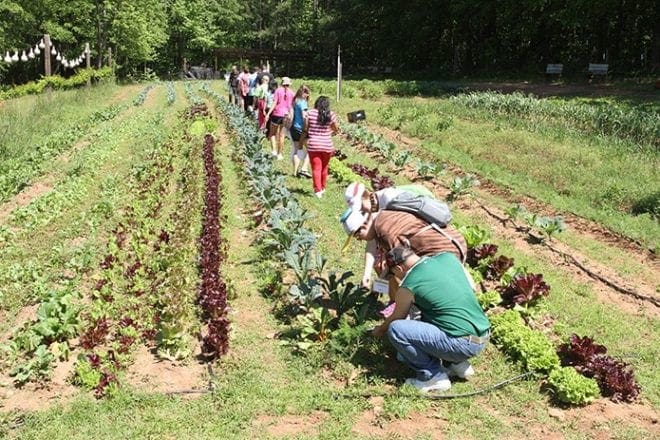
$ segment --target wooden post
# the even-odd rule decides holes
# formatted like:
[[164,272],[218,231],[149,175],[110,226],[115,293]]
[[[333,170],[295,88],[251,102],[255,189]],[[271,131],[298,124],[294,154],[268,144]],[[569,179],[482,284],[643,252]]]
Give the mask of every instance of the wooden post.
[[[44,50],[44,76],[47,77],[51,76],[51,43],[50,39],[49,34],[44,34],[44,43],[45,47]],[[50,98],[52,89],[49,84],[46,88],[47,93]]]
[[341,94],[342,72],[342,67],[340,55],[341,50],[339,45],[338,47],[337,58],[337,82],[336,97],[336,101],[339,102],[340,100]]
[[51,53],[50,55],[51,48],[51,44],[49,34],[45,34],[44,37],[44,46],[45,44],[44,53],[44,68],[45,76],[50,76],[51,74]]
[[[92,68],[91,67],[90,48],[89,43],[85,43],[85,50],[86,64],[86,68],[88,69]],[[91,77],[88,77],[87,82],[87,87],[91,86]]]

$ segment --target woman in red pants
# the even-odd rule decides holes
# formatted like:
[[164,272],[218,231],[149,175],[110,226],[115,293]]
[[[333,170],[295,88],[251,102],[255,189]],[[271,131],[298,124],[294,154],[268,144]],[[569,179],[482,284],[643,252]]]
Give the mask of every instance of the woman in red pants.
[[329,161],[334,153],[334,149],[332,139],[332,135],[338,132],[337,118],[335,113],[330,110],[330,103],[328,97],[324,96],[320,96],[315,102],[313,109],[308,112],[308,116],[306,120],[306,131],[308,139],[308,153],[312,170],[312,180],[314,193],[316,197],[321,198],[326,188]]

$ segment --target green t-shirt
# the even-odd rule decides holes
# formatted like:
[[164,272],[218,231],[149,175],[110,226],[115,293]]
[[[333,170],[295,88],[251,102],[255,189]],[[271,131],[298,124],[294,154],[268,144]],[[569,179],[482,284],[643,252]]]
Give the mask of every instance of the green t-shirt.
[[400,285],[413,293],[415,305],[422,311],[422,320],[435,325],[449,335],[456,337],[469,335],[482,336],[489,329],[490,324],[478,302],[460,262],[454,254],[445,252],[431,257],[424,257],[410,269]]

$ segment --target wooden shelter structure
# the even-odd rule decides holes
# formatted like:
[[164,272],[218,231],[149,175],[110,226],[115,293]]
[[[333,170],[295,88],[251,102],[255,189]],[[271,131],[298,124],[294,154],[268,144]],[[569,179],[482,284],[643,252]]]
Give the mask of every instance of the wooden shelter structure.
[[310,51],[296,50],[268,49],[227,48],[218,48],[214,50],[215,56],[215,65],[217,71],[218,60],[225,60],[229,59],[233,61],[240,60],[242,65],[244,60],[249,61],[253,64],[268,64],[279,70],[289,74],[292,63],[308,62],[312,60],[314,56],[314,52]]

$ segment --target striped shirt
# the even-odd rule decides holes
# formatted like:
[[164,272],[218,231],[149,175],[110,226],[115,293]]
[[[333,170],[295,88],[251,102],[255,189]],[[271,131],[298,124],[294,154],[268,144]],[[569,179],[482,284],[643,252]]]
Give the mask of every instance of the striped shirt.
[[336,114],[331,111],[331,121],[325,125],[320,125],[318,122],[318,109],[312,109],[308,111],[308,119],[309,123],[308,130],[308,150],[315,152],[334,152],[334,149],[331,137],[333,132],[331,127],[333,123],[336,123]]

